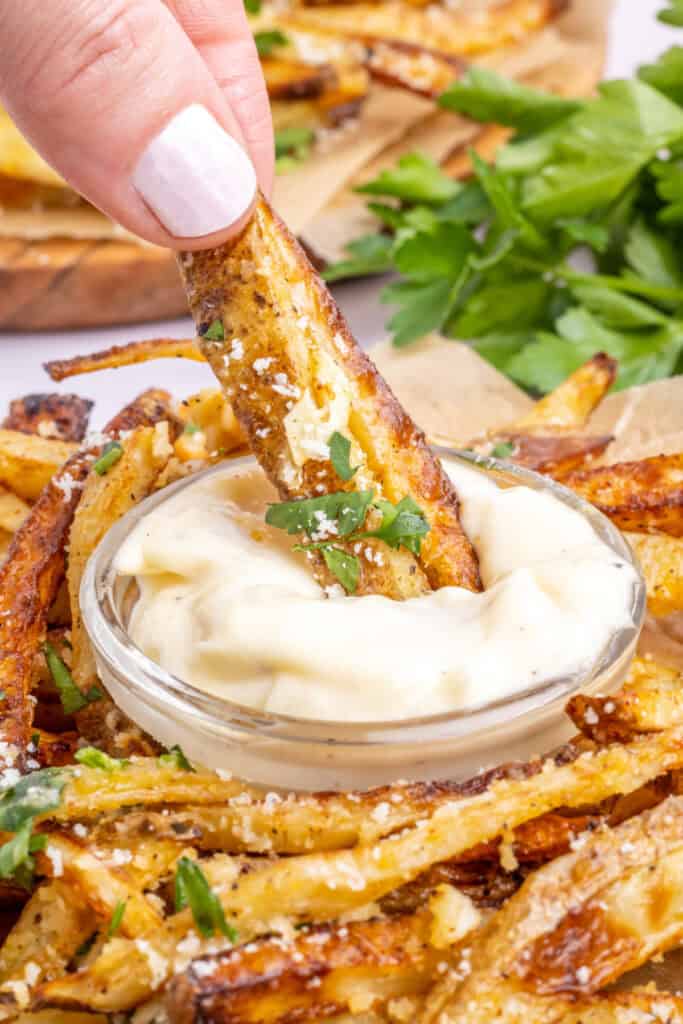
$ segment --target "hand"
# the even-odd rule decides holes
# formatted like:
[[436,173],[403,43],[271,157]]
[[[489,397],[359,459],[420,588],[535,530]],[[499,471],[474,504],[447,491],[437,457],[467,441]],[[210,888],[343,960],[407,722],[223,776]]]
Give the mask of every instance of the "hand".
[[255,45],[241,0],[0,0],[0,97],[26,137],[78,192],[116,221],[146,240],[171,248],[197,249],[219,244],[246,223],[258,184],[268,194],[272,185],[274,157],[270,108]]

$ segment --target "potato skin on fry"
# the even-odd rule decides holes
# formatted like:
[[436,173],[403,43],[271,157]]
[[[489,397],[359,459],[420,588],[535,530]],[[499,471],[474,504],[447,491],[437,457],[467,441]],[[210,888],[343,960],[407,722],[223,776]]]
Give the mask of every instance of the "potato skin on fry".
[[75,394],[31,394],[11,401],[8,415],[2,423],[3,428],[68,442],[79,442],[83,440],[87,431],[91,411],[94,403]]
[[291,942],[268,938],[225,954],[205,958],[171,980],[165,1002],[172,1024],[289,1024],[310,1024],[352,1010],[354,1005],[369,1009],[374,1003],[426,991],[438,961],[448,963],[450,956],[430,945],[431,914],[426,912],[389,919],[352,923],[345,927],[318,927],[305,930]]
[[[294,239],[261,197],[251,221],[239,238],[223,247],[179,259],[202,349],[230,400],[261,465],[284,499],[304,498],[345,487],[327,458],[307,458],[299,467],[291,451],[285,422],[296,401],[305,398],[323,408],[334,399],[349,401],[348,429],[352,442],[352,459],[357,453],[363,464],[346,489],[361,488],[364,482],[394,503],[409,494],[421,507],[430,525],[419,556],[419,568],[407,551],[383,549],[384,568],[362,559],[361,592],[377,592],[404,599],[427,591],[422,570],[433,589],[450,584],[481,590],[476,555],[460,524],[458,498],[451,483],[427,445],[423,434],[406,414],[367,356],[359,349],[334,302]],[[216,320],[222,324],[223,340],[205,336]]]
[[674,537],[683,537],[683,454],[665,455],[574,472],[564,477],[562,482],[612,520],[622,530],[643,533],[664,533]]
[[572,431],[586,426],[590,417],[605,396],[616,379],[618,364],[615,359],[603,352],[596,354],[572,374],[553,391],[537,402],[526,416],[516,422],[515,428],[524,433],[549,428]]
[[58,382],[70,377],[106,369],[113,369],[162,358],[181,358],[196,361],[205,361],[193,339],[173,339],[161,338],[134,342],[121,346],[112,346],[108,349],[98,352],[63,360],[54,360],[44,364],[44,369],[52,380]]

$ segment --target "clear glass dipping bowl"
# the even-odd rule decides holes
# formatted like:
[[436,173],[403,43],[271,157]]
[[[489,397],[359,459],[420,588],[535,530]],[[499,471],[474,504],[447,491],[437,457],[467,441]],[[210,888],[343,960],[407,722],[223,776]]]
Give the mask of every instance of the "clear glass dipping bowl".
[[[221,769],[270,788],[304,790],[364,788],[403,779],[463,779],[490,765],[549,751],[575,732],[562,710],[568,698],[578,691],[608,693],[619,686],[632,659],[645,614],[645,585],[631,550],[619,531],[596,509],[550,479],[493,458],[447,449],[435,449],[437,454],[461,460],[494,477],[501,486],[520,484],[549,493],[584,516],[614,553],[635,567],[638,577],[633,589],[631,606],[633,626],[616,632],[587,673],[549,679],[526,690],[489,704],[429,717],[367,724],[308,720],[262,712],[204,693],[161,668],[134,645],[127,633],[126,622],[136,590],[135,580],[117,575],[113,562],[124,540],[147,513],[200,478],[191,476],[146,499],[113,526],[90,559],[81,588],[82,613],[103,682],[114,700],[130,717],[167,747],[179,742],[188,757],[210,767]],[[205,471],[202,475],[227,472],[256,464],[250,455]]]

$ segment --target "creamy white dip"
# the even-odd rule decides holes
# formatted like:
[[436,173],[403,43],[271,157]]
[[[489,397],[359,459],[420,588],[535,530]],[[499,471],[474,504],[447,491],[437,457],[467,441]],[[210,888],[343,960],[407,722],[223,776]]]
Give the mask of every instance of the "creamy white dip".
[[117,572],[136,577],[141,591],[129,624],[131,638],[147,656],[198,689],[260,710],[314,719],[342,721],[386,721],[436,714],[490,702],[550,679],[589,670],[616,630],[630,625],[635,572],[600,539],[585,518],[552,496],[521,486],[502,489],[484,474],[457,462],[443,463],[461,498],[463,524],[479,555],[484,592],[479,594],[452,587],[401,603],[379,596],[328,596],[313,579],[304,555],[291,551],[294,539],[264,524],[265,506],[277,496],[259,469],[229,467],[184,489],[150,512],[138,525],[116,556]]

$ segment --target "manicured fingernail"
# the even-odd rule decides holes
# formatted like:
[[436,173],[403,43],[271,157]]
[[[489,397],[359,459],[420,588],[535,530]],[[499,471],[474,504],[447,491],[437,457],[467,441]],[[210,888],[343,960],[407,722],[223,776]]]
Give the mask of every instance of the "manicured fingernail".
[[255,172],[249,157],[242,148],[220,125],[210,112],[202,105],[192,105],[179,112],[148,146],[135,167],[132,180],[136,189],[170,234],[178,238],[196,238],[228,228],[247,211],[254,197],[257,185]]

